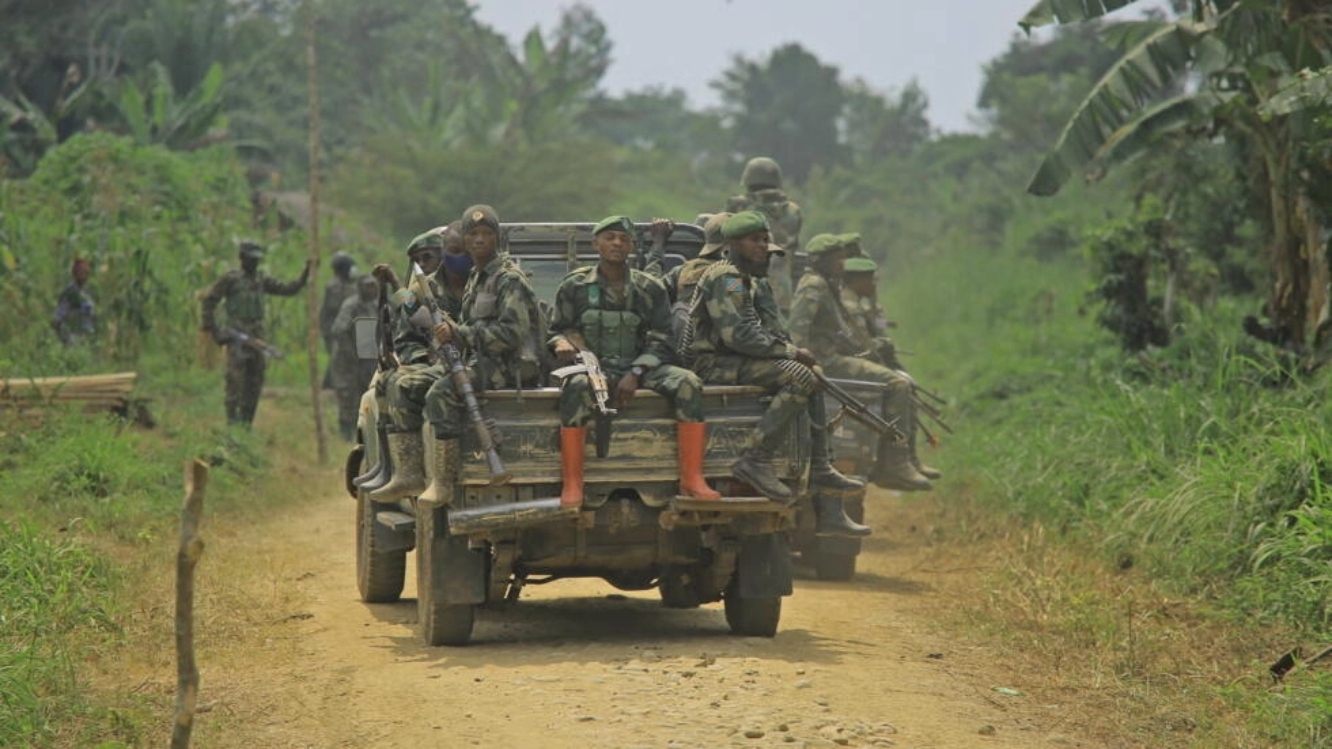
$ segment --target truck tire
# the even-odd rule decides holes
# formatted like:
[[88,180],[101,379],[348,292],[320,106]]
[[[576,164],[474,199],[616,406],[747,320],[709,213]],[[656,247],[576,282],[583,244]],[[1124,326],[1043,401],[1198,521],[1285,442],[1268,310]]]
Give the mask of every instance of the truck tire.
[[443,517],[443,509],[424,509],[417,514],[417,541],[416,545],[418,618],[423,639],[428,646],[464,646],[470,641],[475,619],[475,604],[450,604],[437,599],[436,571],[441,565],[436,558],[445,555],[449,540],[447,528],[437,526]]
[[350,496],[354,499],[358,498],[358,489],[352,482],[360,474],[365,452],[364,444],[356,444],[349,452],[344,467],[344,485]]
[[814,564],[816,576],[819,580],[830,581],[848,581],[856,574],[857,556],[853,554],[838,554],[820,551],[815,553]]
[[775,635],[780,618],[782,600],[780,596],[753,598],[744,597],[739,595],[738,574],[728,587],[724,597],[724,606],[725,616],[732,633],[743,636],[771,637]]
[[376,548],[374,527],[373,504],[362,496],[357,498],[357,584],[362,601],[369,603],[385,603],[399,600],[404,586],[406,559],[406,550],[386,551]]

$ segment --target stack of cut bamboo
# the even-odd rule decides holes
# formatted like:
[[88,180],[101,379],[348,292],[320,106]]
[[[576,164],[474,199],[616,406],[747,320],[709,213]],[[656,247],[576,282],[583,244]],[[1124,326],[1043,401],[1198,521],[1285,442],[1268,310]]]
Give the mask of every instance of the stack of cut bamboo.
[[137,376],[136,372],[81,376],[33,378],[0,379],[0,406],[29,406],[37,404],[75,403],[111,409],[126,407]]

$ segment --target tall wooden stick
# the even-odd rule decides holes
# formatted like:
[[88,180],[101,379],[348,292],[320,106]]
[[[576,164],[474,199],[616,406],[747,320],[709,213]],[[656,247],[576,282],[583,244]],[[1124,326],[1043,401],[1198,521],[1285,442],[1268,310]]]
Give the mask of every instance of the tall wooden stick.
[[[309,127],[308,131],[310,208],[309,249],[313,279],[319,279],[320,257],[319,169],[320,161],[320,124],[315,36],[315,12],[312,0],[305,0],[307,82]],[[318,356],[321,338],[318,322],[319,317],[318,282],[311,282],[307,294],[307,354],[319,464],[327,464],[328,450],[325,435],[321,397],[321,379],[319,375]]]
[[194,654],[193,621],[194,571],[205,545],[197,536],[208,475],[208,465],[197,459],[186,465],[186,493],[182,513],[180,543],[177,559],[176,634],[178,683],[175,718],[170,749],[187,749],[191,736],[198,695],[199,676]]

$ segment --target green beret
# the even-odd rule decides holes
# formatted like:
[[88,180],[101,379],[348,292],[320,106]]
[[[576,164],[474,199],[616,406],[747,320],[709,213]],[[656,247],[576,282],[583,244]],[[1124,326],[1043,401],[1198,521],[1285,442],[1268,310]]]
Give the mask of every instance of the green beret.
[[827,234],[826,233],[816,235],[809,240],[805,245],[804,249],[809,256],[813,257],[844,248],[843,241],[840,235]]
[[861,244],[861,235],[856,232],[838,235],[844,247],[852,255],[858,255],[862,253]]
[[442,249],[444,246],[444,240],[439,228],[435,228],[421,234],[411,240],[406,250],[407,254],[410,255],[415,251],[430,248]]
[[464,235],[479,226],[488,226],[497,232],[499,228],[499,221],[496,211],[488,205],[473,205],[464,211],[461,218],[461,231]]
[[636,233],[632,220],[625,216],[617,215],[604,218],[595,225],[592,231],[592,235],[595,236],[605,231],[614,230],[625,232],[632,236]]
[[867,257],[854,257],[846,260],[844,264],[843,273],[871,273],[877,271],[878,266],[875,261]]
[[757,211],[750,210],[736,213],[724,221],[721,228],[721,235],[728,240],[733,239],[757,232],[769,230],[767,219],[763,214]]

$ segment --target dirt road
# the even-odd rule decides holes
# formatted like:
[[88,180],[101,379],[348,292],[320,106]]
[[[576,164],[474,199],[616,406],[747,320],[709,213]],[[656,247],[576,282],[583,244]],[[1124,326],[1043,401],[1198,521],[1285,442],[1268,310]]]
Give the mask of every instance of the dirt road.
[[663,610],[654,591],[624,594],[598,580],[564,581],[527,589],[518,605],[480,614],[471,647],[427,648],[418,640],[412,577],[400,604],[368,605],[358,601],[354,579],[352,500],[337,490],[334,478],[310,476],[323,493],[307,521],[262,529],[215,528],[199,585],[227,589],[201,603],[202,705],[194,746],[209,747],[825,747],[1101,747],[1062,722],[1061,705],[993,689],[1009,685],[985,649],[960,641],[943,626],[958,596],[972,594],[981,562],[928,545],[928,525],[940,498],[908,499],[872,494],[868,520],[879,524],[850,583],[824,583],[799,570],[795,594],[785,600],[780,630],[772,640],[730,636],[719,604],[695,610]]

